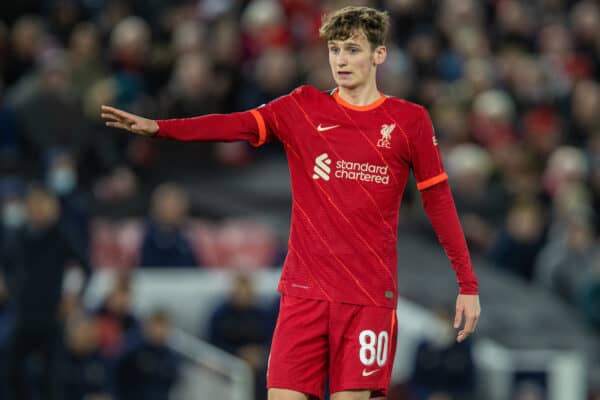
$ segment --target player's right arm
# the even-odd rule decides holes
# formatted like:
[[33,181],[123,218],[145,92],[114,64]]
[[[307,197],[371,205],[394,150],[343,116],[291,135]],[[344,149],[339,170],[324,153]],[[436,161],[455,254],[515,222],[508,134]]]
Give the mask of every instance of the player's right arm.
[[[261,146],[267,139],[267,125],[261,113],[256,110],[226,114],[212,114],[188,118],[160,120],[149,119],[108,106],[103,105],[101,116],[105,121],[106,126],[125,130],[140,135],[150,137],[160,137],[183,141],[222,141],[227,142],[244,140],[255,146]],[[265,111],[269,107],[265,106]]]
[[289,126],[294,124],[291,119],[300,109],[299,103],[306,101],[314,101],[315,96],[323,95],[316,89],[305,85],[295,89],[290,93],[280,97],[258,108],[247,111],[224,114],[211,114],[189,118],[158,120],[148,119],[110,106],[102,105],[101,110],[101,115],[107,126],[126,130],[135,134],[150,137],[161,137],[181,141],[246,141],[256,148],[266,142],[277,138],[283,140],[289,135],[293,133]]
[[144,136],[153,136],[157,135],[159,128],[158,124],[156,121],[123,111],[110,106],[102,105],[101,108],[101,116],[105,121],[106,126],[126,130],[133,133]]

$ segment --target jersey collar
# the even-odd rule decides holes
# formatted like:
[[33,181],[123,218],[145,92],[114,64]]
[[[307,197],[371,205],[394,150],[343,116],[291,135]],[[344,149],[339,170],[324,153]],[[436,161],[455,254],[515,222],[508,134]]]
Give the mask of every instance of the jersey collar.
[[355,111],[359,111],[363,112],[372,110],[378,107],[385,101],[387,97],[381,93],[379,98],[373,102],[367,105],[363,106],[359,106],[351,104],[341,98],[339,94],[339,90],[337,88],[332,90],[332,94],[336,102],[342,106],[350,109]]

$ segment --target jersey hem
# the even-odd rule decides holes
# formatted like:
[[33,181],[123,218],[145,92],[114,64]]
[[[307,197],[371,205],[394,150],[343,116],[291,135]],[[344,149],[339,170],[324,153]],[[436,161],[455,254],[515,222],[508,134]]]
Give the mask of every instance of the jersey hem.
[[314,300],[324,301],[330,303],[347,304],[365,307],[370,307],[383,308],[393,310],[397,309],[397,295],[395,295],[393,299],[389,302],[394,304],[388,304],[390,305],[382,304],[376,304],[363,302],[349,301],[330,299],[313,295],[308,294],[304,292],[286,289],[279,287],[278,292],[282,295]]

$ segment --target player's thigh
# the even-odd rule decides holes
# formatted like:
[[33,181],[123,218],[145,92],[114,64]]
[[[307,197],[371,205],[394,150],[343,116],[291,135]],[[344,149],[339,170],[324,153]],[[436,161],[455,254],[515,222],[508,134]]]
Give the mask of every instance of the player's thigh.
[[307,394],[315,398],[323,398],[329,359],[327,318],[329,311],[329,304],[324,301],[300,298],[284,295],[281,299],[278,320],[273,336],[267,372],[267,386],[269,390],[278,389],[285,389]]
[[385,395],[389,386],[396,345],[396,317],[395,310],[378,307],[359,306],[346,304],[333,305],[330,314],[330,324],[332,328],[330,332],[330,387],[332,393],[348,391],[365,390],[371,390],[372,396]]
[[272,388],[268,390],[268,400],[309,400],[309,395],[305,394],[304,393],[286,389]]
[[342,391],[331,394],[331,400],[369,400],[370,396],[370,390],[353,390],[351,391]]

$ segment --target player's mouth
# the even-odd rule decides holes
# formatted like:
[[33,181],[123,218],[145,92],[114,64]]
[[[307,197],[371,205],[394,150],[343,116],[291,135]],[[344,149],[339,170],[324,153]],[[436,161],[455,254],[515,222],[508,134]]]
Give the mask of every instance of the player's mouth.
[[338,76],[343,77],[347,77],[351,75],[351,72],[345,71],[339,71],[337,72]]

